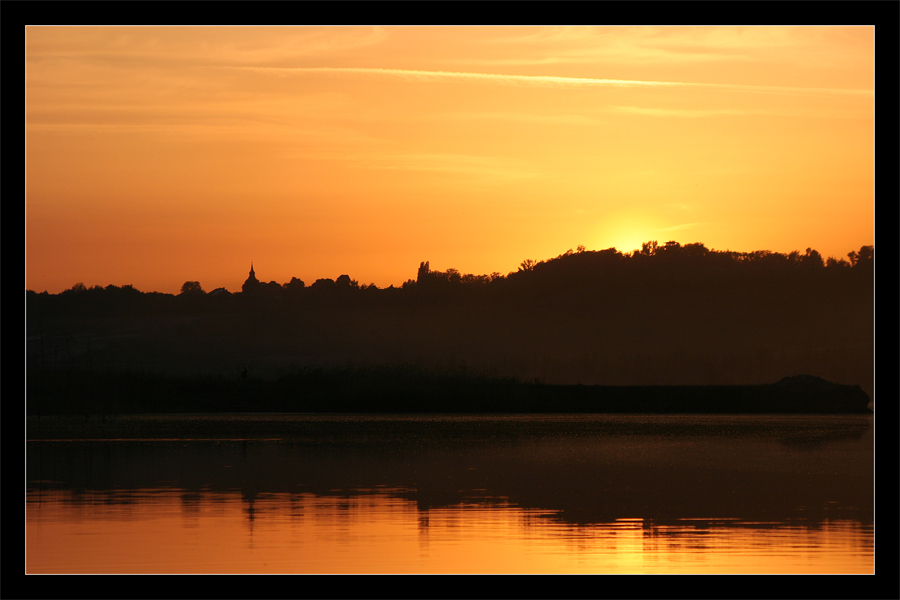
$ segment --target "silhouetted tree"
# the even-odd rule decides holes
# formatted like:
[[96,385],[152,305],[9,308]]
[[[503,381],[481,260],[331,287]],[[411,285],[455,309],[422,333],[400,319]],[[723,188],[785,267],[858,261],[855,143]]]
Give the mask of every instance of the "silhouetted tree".
[[265,284],[261,284],[261,288],[267,296],[272,297],[279,297],[283,294],[284,289],[282,285],[273,280]]
[[654,241],[649,241],[642,244],[641,254],[647,256],[651,256],[655,255],[658,245],[657,240],[652,240]]
[[334,290],[335,286],[335,280],[328,278],[319,278],[308,288],[312,291],[330,291]]
[[417,272],[417,276],[416,281],[421,282],[422,280],[427,278],[430,272],[430,266],[428,261],[421,262]]
[[192,295],[201,294],[205,293],[202,288],[199,282],[195,281],[187,281],[182,285],[180,293],[183,295]]
[[339,276],[335,282],[336,287],[339,289],[358,288],[358,283],[356,280],[352,280],[348,275],[344,274]]
[[874,246],[862,246],[858,252],[852,251],[848,253],[848,257],[850,258],[851,266],[856,267],[865,267],[870,266],[874,259]]
[[292,277],[291,281],[283,285],[285,294],[288,298],[297,299],[301,297],[305,289],[305,283],[301,280],[295,277]]
[[800,260],[802,266],[806,268],[820,268],[824,266],[823,260],[820,254],[815,250],[808,247],[805,252],[804,256]]
[[284,288],[287,290],[301,290],[305,288],[305,283],[298,278],[292,276],[290,282],[284,284]]
[[461,277],[460,282],[466,285],[483,285],[491,282],[491,277],[487,275],[480,275],[466,274]]
[[704,258],[707,257],[710,251],[706,248],[704,243],[695,243],[685,244],[682,249],[685,256],[694,259]]

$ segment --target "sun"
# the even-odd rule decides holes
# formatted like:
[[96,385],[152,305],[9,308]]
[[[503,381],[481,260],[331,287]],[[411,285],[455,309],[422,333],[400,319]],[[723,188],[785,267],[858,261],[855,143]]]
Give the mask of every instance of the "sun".
[[629,254],[634,250],[640,250],[643,243],[655,239],[654,234],[655,229],[642,219],[627,217],[618,217],[600,224],[594,237],[596,249],[604,249],[612,247],[624,254]]
[[631,254],[634,249],[640,250],[644,242],[648,241],[645,235],[641,235],[633,232],[623,232],[611,238],[611,243],[609,247],[613,247],[620,252],[624,254]]

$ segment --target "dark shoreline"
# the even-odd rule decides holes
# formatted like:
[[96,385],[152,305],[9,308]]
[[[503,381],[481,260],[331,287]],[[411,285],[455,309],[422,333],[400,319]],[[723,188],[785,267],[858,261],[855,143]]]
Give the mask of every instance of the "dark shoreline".
[[608,386],[594,385],[553,385],[459,373],[434,373],[412,368],[388,368],[307,369],[270,381],[256,379],[192,378],[138,373],[48,370],[27,375],[26,410],[28,416],[57,415],[93,416],[148,413],[265,413],[454,414],[642,413],[649,414],[870,414],[870,397],[858,386],[836,384],[811,376],[788,377],[774,384],[746,385]]

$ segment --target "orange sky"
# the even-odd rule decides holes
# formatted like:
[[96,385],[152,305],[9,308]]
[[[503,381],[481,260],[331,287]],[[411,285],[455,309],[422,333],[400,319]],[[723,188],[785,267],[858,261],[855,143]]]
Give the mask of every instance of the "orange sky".
[[810,247],[835,258],[874,242],[874,27],[27,27],[26,32],[26,289],[56,293],[75,285],[133,285],[140,290],[177,293],[186,280],[197,280],[207,292],[220,286],[238,292],[253,261],[259,280],[283,283],[296,276],[308,283],[346,273],[361,284],[398,285],[415,276],[419,262],[476,274],[513,272],[524,259],[544,260],[572,248],[632,250],[646,240],[698,242],[719,250],[790,252]]

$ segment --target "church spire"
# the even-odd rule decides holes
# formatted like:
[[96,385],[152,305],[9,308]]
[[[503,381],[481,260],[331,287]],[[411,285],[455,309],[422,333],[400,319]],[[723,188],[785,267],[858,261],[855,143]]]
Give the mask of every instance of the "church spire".
[[256,279],[254,268],[251,260],[251,268],[249,274],[249,276],[242,286],[242,291],[246,292],[250,291],[254,291],[260,286],[260,282]]

